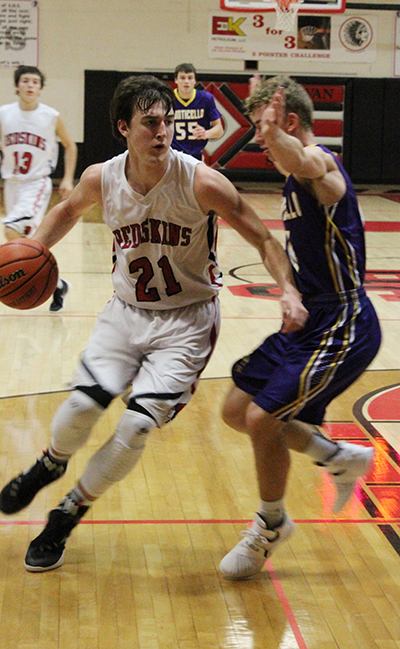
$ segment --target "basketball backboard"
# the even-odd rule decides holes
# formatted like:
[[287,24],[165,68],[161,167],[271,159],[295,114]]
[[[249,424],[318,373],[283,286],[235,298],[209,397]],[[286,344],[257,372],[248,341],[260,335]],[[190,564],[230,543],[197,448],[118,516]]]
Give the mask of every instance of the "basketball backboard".
[[[225,10],[245,12],[276,11],[276,5],[273,0],[220,0],[220,7]],[[344,12],[346,3],[346,0],[299,0],[299,12],[306,13],[328,13],[328,14]]]

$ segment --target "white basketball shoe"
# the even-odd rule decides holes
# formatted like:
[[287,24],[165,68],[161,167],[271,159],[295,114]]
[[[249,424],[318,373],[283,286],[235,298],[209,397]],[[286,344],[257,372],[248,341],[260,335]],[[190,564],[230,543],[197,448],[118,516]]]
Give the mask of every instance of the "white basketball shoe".
[[321,466],[324,466],[327,472],[332,476],[337,492],[336,499],[333,508],[333,513],[338,513],[345,505],[352,495],[356,486],[358,478],[364,475],[368,472],[372,465],[375,453],[374,448],[362,446],[341,441],[338,445],[339,449],[331,459],[323,463],[317,463]]
[[273,529],[268,529],[266,522],[261,515],[256,514],[251,527],[242,532],[243,538],[222,560],[220,564],[220,569],[225,578],[233,580],[247,579],[261,571],[266,561],[279,544],[286,540],[292,533],[294,529],[294,522],[286,513],[281,524]]

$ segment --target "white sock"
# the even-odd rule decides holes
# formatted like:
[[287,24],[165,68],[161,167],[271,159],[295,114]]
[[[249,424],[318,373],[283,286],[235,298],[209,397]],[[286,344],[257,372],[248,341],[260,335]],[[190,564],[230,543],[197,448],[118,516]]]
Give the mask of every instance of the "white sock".
[[284,512],[283,499],[273,501],[267,501],[261,500],[258,512],[262,517],[265,521],[270,529],[277,527],[281,523],[284,516]]
[[338,445],[334,442],[323,435],[317,430],[312,436],[309,443],[304,451],[304,453],[311,457],[314,461],[323,463],[330,459],[331,457],[335,455],[338,450]]
[[82,491],[77,485],[65,496],[58,507],[62,511],[70,514],[76,516],[80,507],[83,506],[89,506],[94,502],[87,499],[86,495]]
[[65,464],[67,463],[70,456],[62,455],[57,452],[50,446],[47,451],[49,458],[57,464]]

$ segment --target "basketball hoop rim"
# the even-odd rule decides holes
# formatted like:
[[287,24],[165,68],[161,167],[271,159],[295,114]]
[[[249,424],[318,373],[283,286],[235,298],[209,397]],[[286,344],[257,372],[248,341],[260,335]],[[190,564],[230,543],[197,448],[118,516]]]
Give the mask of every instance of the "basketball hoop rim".
[[[254,5],[258,5],[251,8],[247,7],[238,7],[233,6],[232,0],[220,0],[220,8],[227,11],[242,13],[260,13],[277,11],[274,6],[261,6],[261,4],[255,0]],[[310,7],[304,6],[302,1],[298,9],[299,13],[322,14],[332,15],[333,14],[344,13],[346,4],[345,0],[340,0],[340,5],[333,7],[329,7],[319,8],[316,6]]]
[[302,0],[272,0],[276,6],[280,10],[286,11],[287,10],[293,10],[298,11],[300,7],[300,4]]

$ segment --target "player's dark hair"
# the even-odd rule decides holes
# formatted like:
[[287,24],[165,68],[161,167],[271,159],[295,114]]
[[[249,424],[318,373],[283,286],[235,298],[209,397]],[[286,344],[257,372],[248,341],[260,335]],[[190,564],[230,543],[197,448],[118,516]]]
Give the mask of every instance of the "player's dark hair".
[[41,83],[41,87],[43,88],[45,84],[45,76],[38,68],[34,66],[20,65],[14,72],[14,82],[15,86],[18,86],[19,81],[22,75],[27,74],[33,74],[39,76]]
[[120,132],[118,128],[118,123],[120,120],[124,121],[129,125],[135,112],[137,111],[146,112],[155,104],[161,102],[164,108],[166,115],[174,111],[174,94],[172,88],[164,82],[151,75],[144,75],[140,76],[130,76],[124,79],[118,84],[110,104],[110,116],[113,135],[121,141],[125,141],[124,137]]
[[176,79],[179,73],[180,72],[189,73],[193,73],[196,77],[196,70],[193,64],[189,63],[183,63],[178,65],[175,69],[174,74],[174,79]]
[[277,89],[281,86],[284,90],[286,109],[286,114],[294,113],[298,116],[301,126],[306,130],[311,130],[313,123],[313,102],[304,87],[289,77],[279,75],[262,81],[245,101],[245,111],[250,115],[262,105],[268,105]]

